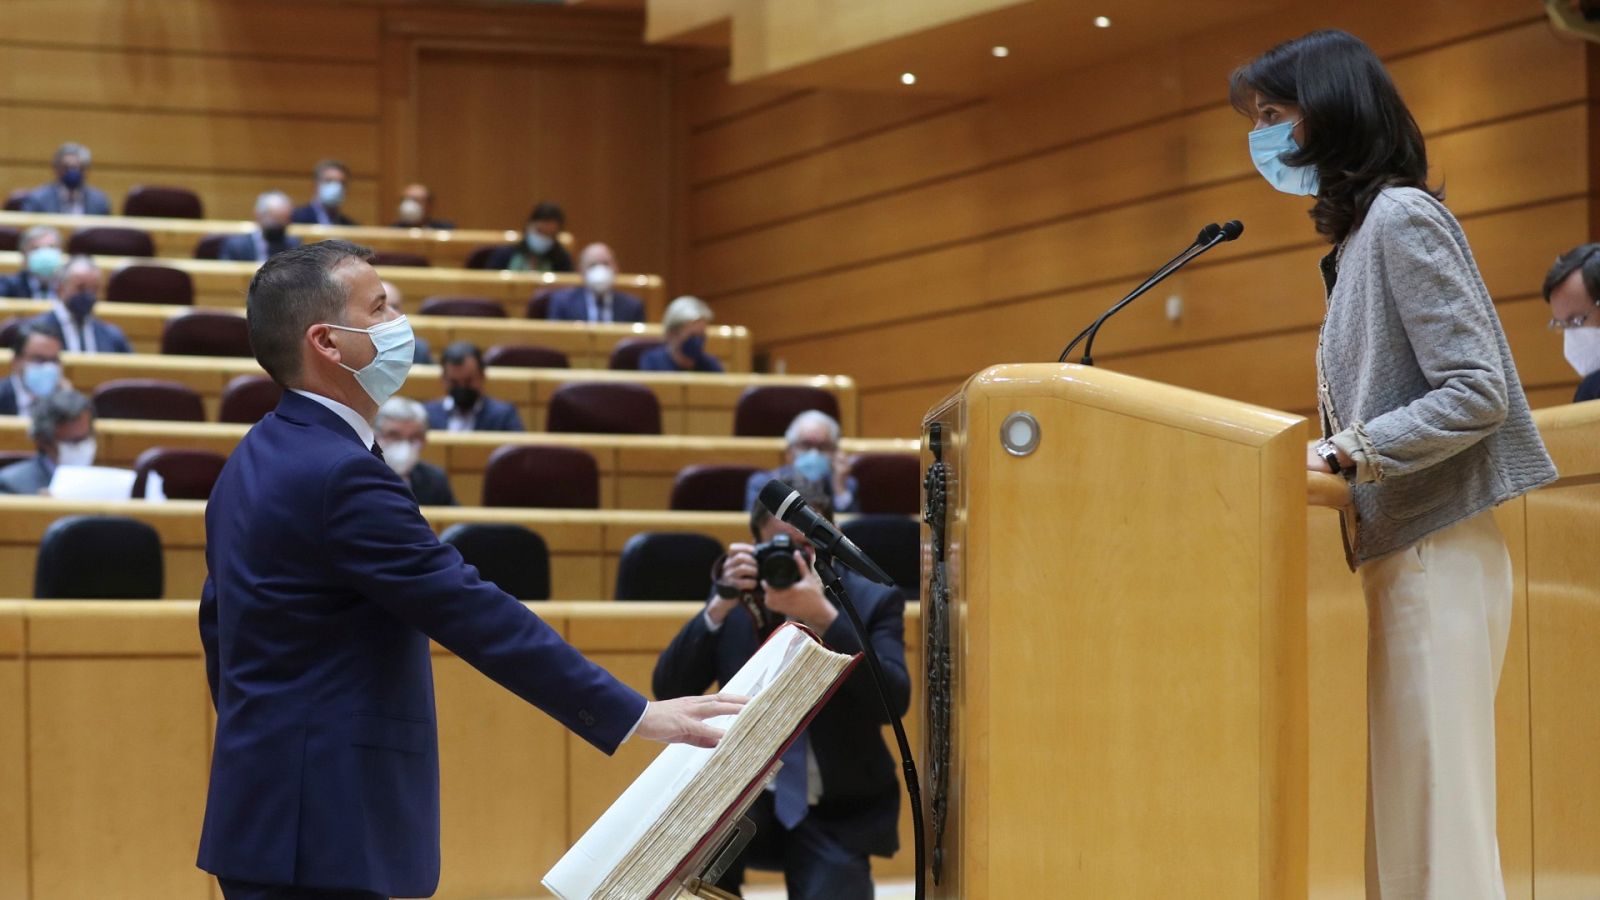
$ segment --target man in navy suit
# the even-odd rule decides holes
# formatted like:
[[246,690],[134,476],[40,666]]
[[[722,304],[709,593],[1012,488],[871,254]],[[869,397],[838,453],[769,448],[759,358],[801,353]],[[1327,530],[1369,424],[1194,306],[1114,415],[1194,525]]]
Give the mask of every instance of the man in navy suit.
[[250,233],[229,235],[219,247],[218,258],[224,260],[261,262],[275,254],[300,245],[301,238],[287,234],[292,208],[290,198],[281,191],[268,191],[259,195],[255,204],[256,230]]
[[[874,896],[868,855],[890,856],[897,850],[900,791],[896,766],[881,736],[887,717],[864,664],[849,677],[784,756],[784,766],[773,783],[754,803],[749,814],[758,828],[754,839],[718,886],[737,893],[746,866],[783,870],[790,900],[870,900]],[[808,560],[811,549],[799,532],[757,505],[752,507],[751,530],[762,542],[787,533],[798,548],[795,559],[803,578],[788,589],[776,589],[760,581],[752,545],[735,542],[718,564],[717,589],[707,606],[690,619],[659,658],[653,677],[653,693],[661,698],[694,696],[713,684],[725,684],[755,652],[777,621],[759,628],[740,595],[762,596],[766,610],[807,625],[830,647],[841,652],[859,652],[863,646],[847,618],[830,602]],[[904,655],[904,598],[897,588],[880,586],[834,564],[880,658],[892,705],[902,717],[909,705],[910,682]],[[827,510],[825,497],[814,494],[806,500],[819,510]]]
[[93,310],[98,301],[102,283],[101,271],[91,256],[73,256],[58,274],[56,293],[59,299],[53,300],[51,310],[27,320],[31,323],[52,324],[63,336],[65,349],[70,352],[93,353],[132,353],[131,346],[120,328],[93,315]]
[[579,257],[579,269],[584,279],[584,284],[556,292],[550,296],[547,318],[553,320],[596,322],[643,322],[645,317],[643,301],[638,297],[614,290],[615,278],[618,270],[615,258],[610,248],[603,243],[593,243],[584,248]]
[[441,357],[441,377],[448,396],[426,403],[429,428],[454,432],[471,431],[511,431],[520,432],[525,430],[518,411],[514,405],[485,396],[483,390],[486,381],[483,357],[478,347],[467,341],[457,341],[447,346]]
[[62,376],[60,356],[63,346],[61,334],[53,322],[28,322],[20,326],[11,344],[12,356],[8,378],[0,382],[0,415],[29,415],[34,404],[62,388],[65,380]]
[[22,267],[12,276],[0,276],[0,296],[35,299],[51,299],[55,297],[55,278],[65,260],[60,232],[52,226],[38,225],[27,228],[19,237],[18,248],[22,255]]
[[217,876],[226,899],[423,897],[435,891],[439,874],[439,771],[429,637],[608,754],[630,737],[713,746],[721,733],[703,719],[737,710],[742,698],[692,698],[671,704],[652,703],[583,657],[526,607],[479,577],[451,546],[439,543],[402,479],[380,458],[371,424],[379,407],[402,384],[411,364],[411,326],[389,310],[368,249],[330,240],[278,254],[257,271],[248,290],[247,315],[255,359],[286,390],[277,409],[248,431],[224,467],[206,509],[208,576],[202,591],[199,626],[217,718],[209,790],[197,864]]
[[291,211],[291,221],[295,223],[350,226],[358,224],[343,213],[349,170],[343,163],[337,160],[326,159],[318,162],[314,168],[315,194],[310,202]]
[[34,189],[27,194],[23,202],[23,212],[95,215],[108,215],[112,212],[109,201],[104,192],[85,184],[91,163],[91,155],[88,148],[80,144],[69,142],[61,145],[55,152],[52,161],[57,180]]

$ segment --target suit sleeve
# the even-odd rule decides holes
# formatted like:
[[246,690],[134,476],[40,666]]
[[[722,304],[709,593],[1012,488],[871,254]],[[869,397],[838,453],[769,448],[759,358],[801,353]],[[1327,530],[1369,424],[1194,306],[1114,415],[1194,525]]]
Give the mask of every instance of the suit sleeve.
[[[905,657],[904,630],[904,597],[899,589],[873,587],[885,594],[864,622],[869,639],[879,658],[890,703],[897,715],[903,717],[909,708],[910,680]],[[830,710],[882,723],[888,722],[874,684],[868,662],[863,659],[830,701]],[[821,638],[830,648],[843,653],[862,652],[863,646],[845,612],[841,612]]]
[[1584,377],[1578,387],[1572,402],[1577,403],[1596,399],[1600,399],[1600,371]]
[[703,694],[717,680],[716,665],[716,650],[718,633],[711,632],[705,621],[705,614],[703,609],[695,613],[659,656],[653,673],[652,690],[657,699],[663,700]]
[[203,585],[199,609],[199,631],[203,648],[207,679],[214,708],[216,708],[219,684],[219,666],[217,634],[217,616],[216,595],[214,581],[208,573]]
[[106,327],[108,335],[111,339],[111,351],[119,353],[131,353],[132,349],[130,344],[121,329],[110,323],[102,323]]
[[440,543],[419,512],[405,484],[382,462],[367,453],[351,453],[333,467],[323,493],[327,559],[338,579],[447,648],[474,667],[609,755],[625,739],[643,715],[646,699],[582,655],[522,603],[477,576],[453,547]]

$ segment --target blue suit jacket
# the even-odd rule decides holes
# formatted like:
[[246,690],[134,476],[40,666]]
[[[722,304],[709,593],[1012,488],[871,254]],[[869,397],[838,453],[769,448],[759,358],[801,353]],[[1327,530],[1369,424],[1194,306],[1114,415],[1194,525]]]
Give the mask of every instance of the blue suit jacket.
[[258,883],[369,890],[388,896],[430,896],[439,877],[439,779],[430,637],[603,751],[612,753],[640,717],[646,700],[586,659],[523,605],[479,577],[453,547],[438,542],[404,482],[366,447],[338,415],[288,390],[276,410],[253,427],[230,457],[205,508],[208,576],[202,591],[199,624],[217,722],[209,792],[197,864],[219,876]]
[[[23,210],[28,212],[43,213],[67,213],[65,190],[58,182],[52,182],[35,188],[28,193],[23,203]],[[84,195],[84,214],[93,215],[111,215],[111,206],[106,193],[91,186],[84,185],[81,189]]]
[[1600,398],[1600,370],[1583,378],[1575,393],[1573,402],[1578,403]]
[[0,296],[16,298],[47,298],[53,296],[48,285],[29,272],[23,271],[7,276],[0,276]]
[[[132,353],[132,348],[125,335],[118,326],[91,316],[89,322],[95,338],[97,352]],[[60,323],[53,312],[44,312],[27,320],[28,324],[38,323],[55,330],[60,330]]]
[[[822,796],[810,814],[847,848],[861,854],[891,855],[897,850],[900,791],[896,765],[882,737],[882,726],[888,724],[864,660],[810,723],[807,732],[821,774]],[[713,683],[724,685],[755,652],[762,640],[743,605],[731,609],[718,632],[711,632],[701,611],[690,619],[658,659],[653,678],[653,692],[660,699],[701,694]],[[899,589],[877,585],[835,564],[881,661],[891,703],[901,717],[909,706],[910,681],[904,653],[904,598]],[[843,611],[821,637],[826,645],[840,652],[858,653],[863,646]]]
[[[588,321],[587,290],[584,286],[574,286],[550,295],[547,316],[548,320]],[[612,295],[613,322],[643,322],[645,317],[643,301],[639,297],[613,290]]]
[[[484,396],[480,398],[477,411],[474,417],[473,431],[508,431],[521,432],[525,429],[518,410],[513,404]],[[443,398],[425,404],[430,429],[441,430],[448,430],[449,411],[445,408]]]

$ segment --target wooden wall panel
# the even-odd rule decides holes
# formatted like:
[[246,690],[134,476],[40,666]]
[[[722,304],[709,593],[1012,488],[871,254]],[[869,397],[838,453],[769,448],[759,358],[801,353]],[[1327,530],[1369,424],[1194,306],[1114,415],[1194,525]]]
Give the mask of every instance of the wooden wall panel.
[[102,48],[120,48],[186,52],[217,55],[246,55],[323,59],[375,59],[379,10],[371,4],[217,2],[213,0],[9,0],[0,6],[0,32],[10,41]]

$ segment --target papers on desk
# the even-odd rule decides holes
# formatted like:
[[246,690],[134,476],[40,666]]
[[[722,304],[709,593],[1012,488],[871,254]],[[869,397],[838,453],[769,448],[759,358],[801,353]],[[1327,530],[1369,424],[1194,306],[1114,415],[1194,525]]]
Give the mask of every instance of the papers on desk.
[[[131,470],[111,467],[62,465],[56,468],[48,489],[50,496],[58,499],[91,501],[130,500],[137,473]],[[163,483],[159,474],[151,471],[147,479],[144,499],[164,501]]]

